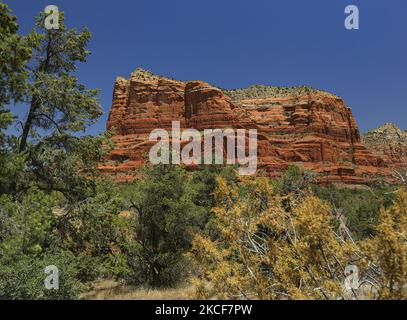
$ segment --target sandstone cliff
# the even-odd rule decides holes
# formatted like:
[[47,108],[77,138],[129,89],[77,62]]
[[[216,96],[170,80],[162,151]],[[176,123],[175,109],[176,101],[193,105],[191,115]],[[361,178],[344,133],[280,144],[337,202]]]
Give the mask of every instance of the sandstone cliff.
[[374,153],[383,158],[386,163],[390,164],[391,167],[398,168],[407,168],[407,132],[402,130],[394,124],[389,123],[370,131],[363,135],[362,140],[365,145]]
[[258,147],[259,173],[268,175],[272,177],[277,176],[291,164],[298,164],[316,172],[319,182],[369,183],[379,175],[389,175],[390,170],[388,158],[375,154],[361,143],[361,137],[351,109],[347,107],[341,98],[329,93],[307,87],[295,87],[287,88],[264,86],[253,86],[246,89],[230,90],[222,90],[202,81],[179,81],[156,75],[138,68],[129,79],[119,77],[115,81],[112,106],[107,126],[108,130],[115,129],[114,141],[116,146],[109,156],[106,164],[100,166],[102,172],[114,175],[121,181],[133,179],[134,173],[146,160],[146,155],[152,144],[148,140],[149,133],[156,128],[171,129],[172,121],[180,121],[182,128],[194,128],[200,130],[212,128],[258,129]]

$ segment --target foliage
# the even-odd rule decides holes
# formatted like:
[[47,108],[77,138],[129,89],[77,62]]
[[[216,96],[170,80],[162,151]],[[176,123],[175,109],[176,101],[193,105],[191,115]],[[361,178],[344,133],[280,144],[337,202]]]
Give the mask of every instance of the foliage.
[[89,137],[91,136],[79,137],[64,135],[53,135],[53,136],[45,138],[39,143],[29,148],[27,162],[28,170],[21,174],[15,184],[17,193],[23,190],[34,181],[37,186],[43,190],[48,191],[58,191],[73,202],[80,202],[95,194],[97,185],[95,181],[98,175],[97,166],[102,160],[106,150],[103,146],[105,145],[107,136]]
[[[0,263],[0,299],[27,300],[66,300],[77,299],[82,286],[76,277],[78,266],[78,262],[72,253],[68,251],[53,252],[49,251],[45,255],[33,256],[24,255],[19,259],[4,265]],[[59,272],[59,283],[58,290],[49,290],[44,287],[44,280],[46,276],[44,272],[45,267],[52,265],[58,266]]]
[[[55,245],[56,235],[53,228],[54,220],[53,208],[57,201],[56,194],[48,195],[34,188],[27,191],[26,195],[20,199],[14,200],[9,196],[3,195],[0,200],[0,299],[70,299],[78,297],[79,283],[76,278],[77,268],[77,260],[71,252],[62,250]],[[60,270],[60,289],[53,292],[46,290],[43,283],[44,279],[44,268],[49,265],[56,265]]]
[[291,164],[283,174],[280,180],[275,183],[276,192],[283,195],[287,195],[290,194],[298,198],[309,194],[309,190],[312,184],[315,183],[315,173],[309,170],[305,170],[299,167]]
[[198,234],[193,241],[192,255],[203,270],[205,279],[210,280],[210,291],[203,290],[204,286],[199,286],[201,295],[207,297],[215,293],[217,298],[234,299],[238,298],[281,299],[335,299],[341,297],[341,282],[343,278],[343,268],[351,260],[352,244],[340,238],[333,232],[332,219],[328,205],[315,197],[308,197],[289,211],[282,206],[283,197],[275,195],[269,182],[263,178],[245,180],[237,185],[230,185],[220,178],[216,192],[217,205],[214,209],[221,238],[216,241]]
[[61,213],[56,222],[56,226],[59,233],[59,241],[68,249],[80,257],[82,265],[80,269],[79,276],[82,281],[90,281],[95,279],[100,276],[115,276],[117,273],[114,266],[118,259],[122,259],[120,249],[134,228],[134,223],[128,218],[120,214],[125,207],[122,196],[117,186],[110,181],[101,180],[96,183],[96,195],[85,200],[71,204],[69,202],[64,205]]
[[[190,173],[180,166],[164,166],[146,167],[134,183],[121,185],[99,175],[97,167],[110,148],[109,135],[87,136],[81,134],[100,117],[102,111],[97,100],[98,90],[88,88],[79,82],[75,73],[79,62],[85,62],[90,52],[85,49],[91,35],[88,30],[67,29],[61,12],[59,30],[46,30],[43,26],[44,12],[37,17],[35,28],[26,36],[18,35],[18,23],[6,5],[0,2],[0,299],[77,299],[88,282],[103,278],[113,278],[144,286],[172,286],[192,275],[202,278],[197,287],[201,297],[280,299],[327,299],[348,298],[343,289],[344,269],[349,263],[360,266],[361,285],[368,283],[375,288],[373,298],[406,299],[406,229],[407,192],[384,187],[357,189],[315,186],[315,174],[291,165],[279,181],[270,181],[266,178],[246,178],[239,180],[232,167],[203,166]],[[228,92],[232,97],[282,95],[288,93],[307,94],[315,90],[308,88],[276,88],[256,86],[252,88]],[[59,290],[47,290],[44,285],[44,267],[56,265],[60,272]],[[28,106],[27,116],[19,120],[13,111],[16,106]],[[21,135],[10,134],[8,130],[12,124],[21,126]],[[151,74],[138,70],[136,76],[151,78]],[[351,293],[356,298],[364,297],[359,289]]]
[[355,239],[359,240],[374,235],[375,227],[378,222],[380,209],[391,205],[394,198],[393,188],[385,187],[378,187],[372,186],[364,188],[348,188],[350,187],[338,188],[333,185],[322,187],[316,185],[312,188],[316,196],[330,203],[338,218],[341,218],[352,233]]
[[0,113],[4,112],[4,106],[12,100],[17,101],[21,98],[25,91],[25,82],[28,75],[25,69],[26,65],[31,57],[32,51],[27,38],[21,36],[17,33],[19,28],[16,17],[12,15],[8,7],[4,3],[0,2]]
[[13,113],[7,107],[9,103],[19,101],[24,94],[26,89],[26,80],[28,75],[25,68],[31,56],[32,51],[27,38],[18,34],[18,25],[15,17],[10,11],[6,5],[0,2],[0,165],[0,194],[3,194],[10,186],[11,179],[19,168],[21,168],[21,159],[10,153],[10,151],[13,147],[14,139],[6,135],[4,131],[11,125],[14,119]]
[[147,169],[143,178],[135,182],[134,188],[130,200],[131,205],[136,212],[136,231],[133,242],[127,248],[128,261],[134,272],[132,276],[134,282],[147,283],[153,286],[165,286],[172,285],[185,276],[188,272],[187,263],[184,253],[189,249],[193,235],[205,225],[207,212],[204,206],[197,204],[197,197],[200,193],[201,184],[193,184],[191,179],[181,167],[163,165]]
[[[86,29],[79,33],[76,29],[67,29],[64,23],[64,14],[60,14],[60,30],[46,30],[43,25],[45,16],[42,12],[36,19],[36,27],[26,36],[19,35],[16,19],[5,4],[0,3],[0,201],[0,295],[1,299],[64,299],[77,298],[81,282],[101,274],[105,260],[112,259],[108,254],[104,255],[106,248],[118,237],[115,222],[117,218],[116,202],[107,206],[111,198],[118,198],[101,189],[106,185],[98,180],[96,167],[108,149],[107,135],[96,137],[80,136],[81,132],[96,121],[102,112],[97,99],[98,90],[86,89],[75,76],[78,62],[84,62],[89,52],[85,48],[91,34]],[[43,284],[44,275],[43,268],[51,264],[57,265],[61,273],[60,290],[53,292],[45,291]],[[18,107],[28,104],[28,114],[22,121],[14,116],[12,107],[16,107],[16,102]],[[13,122],[22,128],[21,136],[6,133],[8,128]],[[85,208],[78,209],[85,199],[89,201]],[[73,238],[80,231],[81,238]]]
[[30,254],[39,253],[52,242],[51,235],[51,228],[53,216],[52,210],[56,202],[55,195],[47,195],[37,189],[30,189],[27,193],[21,200],[14,201],[10,196],[2,196],[0,199],[0,211],[1,219],[7,223],[0,225],[1,244],[0,245],[1,259],[4,261],[11,261],[24,254]]
[[[83,199],[82,190],[92,186],[90,180],[77,172],[83,171],[87,173],[92,170],[101,159],[105,137],[81,137],[77,134],[82,132],[102,115],[102,110],[97,100],[98,90],[90,89],[79,83],[75,75],[78,62],[84,62],[89,52],[85,48],[91,36],[87,28],[80,32],[75,29],[68,29],[64,22],[64,14],[60,13],[59,30],[47,30],[44,26],[45,13],[41,13],[36,19],[36,25],[25,38],[16,34],[17,26],[13,18],[7,18],[7,8],[1,4],[2,19],[6,33],[2,34],[2,42],[6,50],[2,56],[12,57],[19,56],[18,61],[5,61],[5,66],[1,71],[1,79],[7,85],[1,93],[4,104],[8,104],[12,98],[19,103],[19,107],[28,104],[28,113],[22,122],[19,118],[15,123],[21,126],[21,136],[17,137],[1,138],[2,146],[0,150],[5,161],[17,158],[18,167],[5,168],[4,173],[7,177],[7,186],[3,186],[4,192],[16,194],[32,186],[33,180],[40,189],[48,191],[60,191],[68,197],[78,200]],[[10,125],[13,115],[1,113],[0,127],[5,128]],[[10,52],[10,42],[17,41],[23,53],[17,52],[14,44],[12,55]],[[20,85],[16,85],[15,77]],[[7,27],[7,23],[12,25]]]
[[259,98],[282,97],[291,96],[295,96],[299,97],[317,93],[333,96],[336,95],[324,91],[318,90],[308,86],[281,87],[262,85],[253,85],[247,88],[228,90],[223,90],[224,93],[229,96],[233,100],[238,100]]
[[376,229],[376,235],[364,242],[362,246],[367,255],[368,259],[373,262],[378,274],[375,278],[378,284],[378,299],[407,299],[407,192],[404,190],[398,190],[393,204],[389,209],[382,208],[380,211],[379,223]]
[[23,125],[23,131],[20,144],[20,152],[25,151],[27,146],[27,140],[30,135],[39,135],[38,129],[53,134],[57,133],[62,135],[72,132],[78,132],[85,129],[87,125],[91,124],[101,115],[102,111],[96,98],[98,90],[89,90],[76,79],[72,74],[77,68],[76,62],[84,62],[90,52],[84,49],[91,36],[90,32],[86,29],[78,33],[76,29],[67,29],[64,22],[64,14],[60,13],[59,30],[47,30],[44,25],[45,14],[41,13],[36,19],[36,29],[32,30],[29,36],[33,41],[34,54],[30,66],[30,78],[34,79],[29,83],[29,92],[26,98],[29,103],[29,112],[26,120]]

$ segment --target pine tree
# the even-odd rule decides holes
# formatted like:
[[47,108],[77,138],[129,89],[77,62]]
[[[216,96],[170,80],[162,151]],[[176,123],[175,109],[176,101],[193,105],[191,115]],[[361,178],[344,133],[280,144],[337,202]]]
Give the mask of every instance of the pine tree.
[[[25,164],[24,170],[15,174],[11,186],[12,192],[17,193],[25,190],[34,183],[42,190],[59,191],[65,194],[68,198],[77,200],[84,199],[89,192],[94,189],[94,184],[90,179],[86,179],[86,175],[90,175],[95,172],[96,165],[102,158],[104,152],[102,146],[105,136],[94,137],[86,136],[81,138],[81,132],[94,123],[103,113],[97,99],[98,90],[88,88],[79,82],[75,75],[78,63],[85,62],[90,52],[85,48],[92,35],[86,28],[79,32],[75,29],[68,29],[64,22],[64,12],[59,12],[59,29],[48,30],[44,24],[46,16],[43,12],[37,17],[35,27],[25,38],[31,49],[25,47],[21,50],[30,54],[30,60],[16,73],[18,77],[9,76],[10,72],[7,71],[8,78],[12,79],[10,86],[13,90],[6,91],[3,100],[8,103],[17,88],[19,103],[19,107],[24,104],[28,105],[28,111],[25,118],[20,122],[21,128],[21,135],[16,143],[16,152]],[[24,90],[20,90],[15,84],[14,77],[21,80]],[[12,35],[5,43],[11,42],[16,36]],[[13,23],[9,30],[16,31]]]
[[10,10],[6,4],[0,2],[0,109],[1,115],[5,112],[4,107],[12,100],[17,101],[21,98],[25,91],[25,84],[28,74],[25,68],[32,54],[32,51],[28,37],[23,37],[18,34],[18,28],[19,28],[16,17],[12,15]]
[[5,133],[14,120],[13,114],[9,109],[11,103],[16,103],[20,101],[26,92],[26,82],[28,75],[26,67],[32,53],[29,38],[18,35],[18,26],[16,18],[9,9],[8,6],[0,2],[0,194],[7,192],[10,188],[12,179],[23,166],[21,158],[12,152],[16,145],[16,140]]

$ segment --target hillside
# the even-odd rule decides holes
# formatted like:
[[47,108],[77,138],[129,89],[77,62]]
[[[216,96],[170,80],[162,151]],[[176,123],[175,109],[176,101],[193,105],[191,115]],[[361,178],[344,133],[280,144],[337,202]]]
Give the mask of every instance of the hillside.
[[399,167],[407,167],[407,133],[394,124],[389,123],[368,132],[362,136],[362,141],[369,149],[378,154],[386,159],[386,162],[390,163],[394,166]]

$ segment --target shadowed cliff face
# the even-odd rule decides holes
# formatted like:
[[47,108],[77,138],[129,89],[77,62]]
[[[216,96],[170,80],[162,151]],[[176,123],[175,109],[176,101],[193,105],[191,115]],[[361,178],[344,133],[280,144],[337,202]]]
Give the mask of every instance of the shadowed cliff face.
[[106,164],[99,166],[102,172],[115,175],[119,181],[132,180],[134,170],[140,167],[147,160],[146,155],[154,143],[147,140],[152,130],[159,128],[171,130],[172,121],[180,121],[182,128],[193,128],[199,130],[218,128],[251,129],[258,129],[258,148],[259,174],[266,174],[272,177],[278,176],[291,164],[299,164],[318,173],[318,181],[322,183],[336,182],[355,183],[368,183],[378,175],[390,175],[389,160],[379,154],[374,154],[362,144],[359,131],[351,111],[341,98],[329,93],[306,87],[286,88],[259,86],[236,90],[222,90],[202,81],[192,81],[184,82],[158,76],[138,68],[129,79],[117,78],[114,86],[113,101],[107,126],[108,130],[115,129],[113,140],[117,145],[108,157]]

